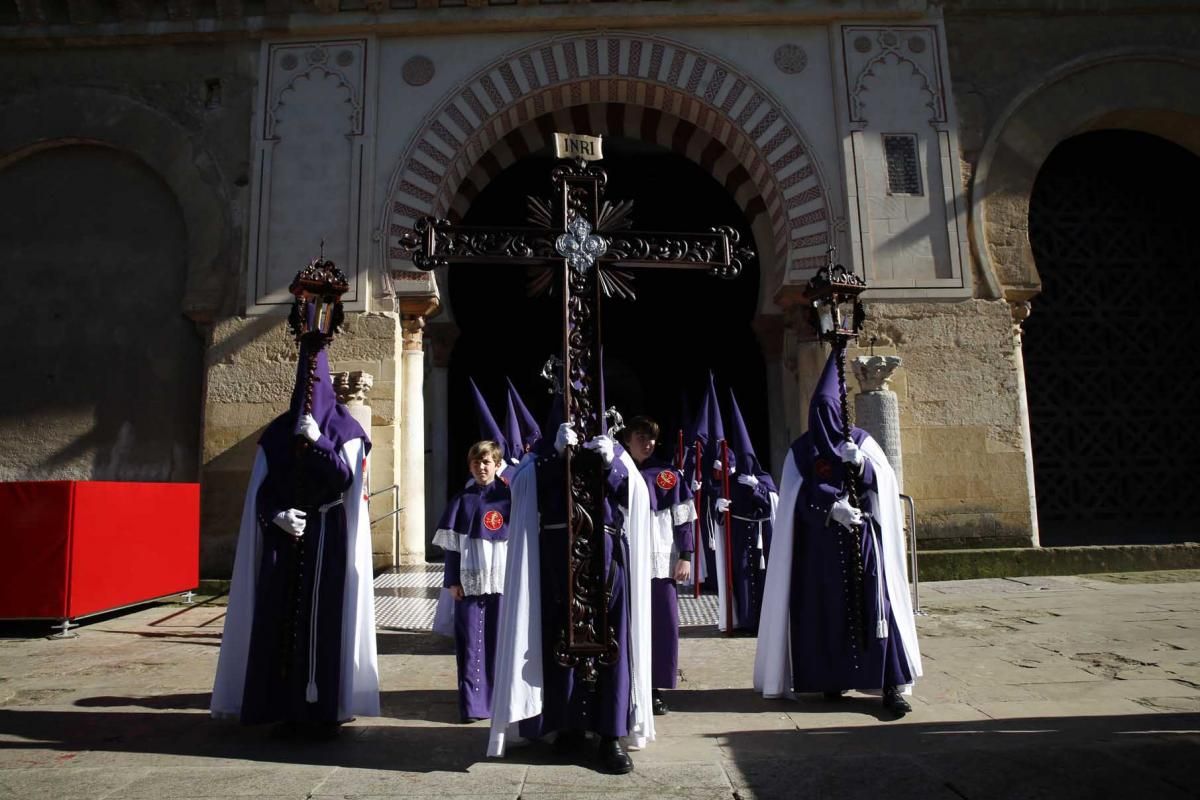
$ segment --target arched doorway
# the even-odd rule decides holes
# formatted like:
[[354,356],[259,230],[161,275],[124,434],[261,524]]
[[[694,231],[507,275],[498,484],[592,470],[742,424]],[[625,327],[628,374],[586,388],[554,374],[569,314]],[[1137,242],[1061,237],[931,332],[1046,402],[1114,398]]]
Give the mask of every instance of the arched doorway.
[[1189,513],[1192,503],[1191,477],[1200,465],[1200,436],[1193,422],[1198,377],[1193,365],[1200,320],[1193,307],[1200,287],[1194,256],[1195,203],[1193,193],[1200,176],[1200,158],[1165,139],[1134,131],[1108,130],[1083,134],[1062,142],[1048,157],[1037,177],[1030,203],[1030,242],[1044,287],[1025,326],[1024,348],[1040,533],[1042,544],[1158,543],[1195,535]]
[[[637,302],[611,300],[605,307],[606,397],[626,415],[649,413],[664,425],[660,456],[670,457],[684,402],[695,408],[710,368],[714,370],[723,405],[730,387],[736,392],[761,461],[769,464],[766,377],[763,355],[750,325],[759,295],[759,266],[755,261],[734,281],[724,281],[699,273],[644,271],[635,278]],[[448,299],[460,332],[450,359],[448,381],[449,456],[447,482],[451,494],[466,480],[464,455],[479,433],[466,379],[473,376],[499,415],[503,414],[504,378],[509,376],[539,419],[544,419],[551,401],[545,383],[537,376],[546,358],[560,349],[559,303],[550,296],[527,296],[528,274],[522,267],[451,267]],[[728,224],[738,229],[744,242],[753,242],[748,219],[726,190],[697,164],[662,147],[626,138],[605,138],[605,167],[609,178],[607,197],[611,200],[634,200],[632,218],[638,230],[707,231],[714,224]],[[548,197],[554,156],[546,149],[525,156],[495,177],[470,205],[463,224],[526,226],[526,196]]]

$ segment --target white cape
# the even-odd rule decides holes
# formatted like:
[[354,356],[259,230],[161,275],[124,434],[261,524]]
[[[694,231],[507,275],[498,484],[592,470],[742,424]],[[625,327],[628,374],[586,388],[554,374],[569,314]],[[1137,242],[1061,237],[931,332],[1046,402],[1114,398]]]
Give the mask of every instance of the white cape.
[[[718,594],[718,630],[723,632],[728,629],[727,616],[726,586],[724,514],[714,514],[709,515],[710,521],[714,518],[721,521],[712,524],[713,530],[714,548]],[[769,517],[764,518],[764,522],[769,522],[773,527],[776,520],[779,503],[779,495],[772,491],[769,495],[770,509]],[[741,621],[734,602],[733,607],[735,619],[735,628]],[[772,559],[774,552],[772,548]]]
[[[508,561],[497,648],[488,756],[502,757],[508,742],[518,737],[517,722],[542,713],[544,684],[542,652],[540,562],[536,459],[525,459],[512,477],[512,504],[509,529]],[[626,520],[630,557],[627,585],[630,596],[631,723],[627,744],[632,748],[642,748],[656,737],[652,712],[650,597],[651,535],[648,491],[633,461],[626,452],[620,456],[629,474]]]
[[[366,478],[362,440],[356,438],[343,444],[341,455],[353,472],[352,484],[343,495],[347,529],[347,557],[343,607],[338,719],[345,721],[357,715],[379,716],[379,689],[375,625],[372,553],[369,516],[364,487]],[[267,472],[266,458],[260,446],[257,453],[244,504],[225,623],[211,703],[213,717],[240,719],[253,620],[262,543],[255,506],[258,489]]]
[[[796,505],[803,480],[790,450],[780,485],[780,498],[767,573],[754,668],[754,689],[767,697],[792,697],[792,659],[805,657],[804,653],[793,653],[790,640],[790,595],[795,535],[794,526]],[[922,676],[922,664],[908,584],[906,546],[903,530],[903,518],[895,475],[879,445],[868,435],[860,449],[872,463],[878,490],[878,520],[882,537],[882,552],[887,594],[911,675],[915,678]],[[906,694],[912,692],[909,684],[903,688]]]

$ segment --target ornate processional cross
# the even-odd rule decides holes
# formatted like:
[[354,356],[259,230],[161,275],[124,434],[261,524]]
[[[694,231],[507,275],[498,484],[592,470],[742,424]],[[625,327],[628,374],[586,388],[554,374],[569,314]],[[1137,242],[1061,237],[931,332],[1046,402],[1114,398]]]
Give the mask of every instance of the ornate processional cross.
[[[739,234],[731,227],[713,227],[710,233],[685,234],[629,231],[631,201],[613,204],[603,199],[607,175],[588,161],[600,161],[601,138],[556,133],[557,156],[565,161],[552,170],[553,197],[549,202],[529,197],[530,221],[540,227],[515,229],[457,226],[444,219],[425,217],[416,222],[413,233],[401,238],[401,247],[411,253],[414,266],[426,271],[453,264],[517,264],[543,268],[533,283],[533,289],[559,291],[562,304],[562,385],[564,413],[582,442],[605,432],[602,357],[603,347],[601,309],[606,296],[635,300],[630,269],[663,268],[706,271],[720,278],[735,278],[755,254],[751,248],[739,246]],[[616,639],[607,619],[609,597],[605,579],[603,542],[605,478],[600,456],[583,448],[568,447],[564,460],[568,546],[568,622],[555,650],[559,664],[579,669],[584,680],[595,681],[597,664],[610,665],[617,657]]]

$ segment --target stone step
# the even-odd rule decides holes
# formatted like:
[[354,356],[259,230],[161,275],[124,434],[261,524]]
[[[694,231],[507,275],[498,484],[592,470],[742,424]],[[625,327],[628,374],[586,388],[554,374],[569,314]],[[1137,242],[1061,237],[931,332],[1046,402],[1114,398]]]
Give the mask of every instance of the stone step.
[[918,551],[918,574],[921,582],[1048,575],[1075,575],[1101,573],[1188,569],[1200,568],[1200,543],[1178,544],[1003,548]]

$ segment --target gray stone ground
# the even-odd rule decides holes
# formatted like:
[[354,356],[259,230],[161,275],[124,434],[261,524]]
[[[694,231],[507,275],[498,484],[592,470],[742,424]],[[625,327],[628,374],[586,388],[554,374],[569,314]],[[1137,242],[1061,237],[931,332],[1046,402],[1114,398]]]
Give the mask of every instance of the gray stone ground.
[[928,584],[921,591],[929,616],[919,619],[927,673],[917,688],[914,713],[902,721],[884,721],[876,699],[763,701],[750,688],[754,640],[690,634],[682,640],[682,687],[668,696],[674,712],[659,722],[659,741],[634,757],[638,769],[630,776],[606,776],[578,764],[559,762],[543,745],[517,749],[504,762],[485,759],[486,726],[456,724],[452,644],[428,634],[380,632],[384,717],[357,720],[334,742],[296,742],[208,720],[205,711],[219,644],[222,607],[156,606],[94,622],[74,641],[49,641],[28,628],[7,628],[0,649],[0,797],[9,798],[348,798],[419,797],[522,798],[821,798],[832,797],[941,798],[1200,797],[1200,572],[1056,578],[1000,579]]

